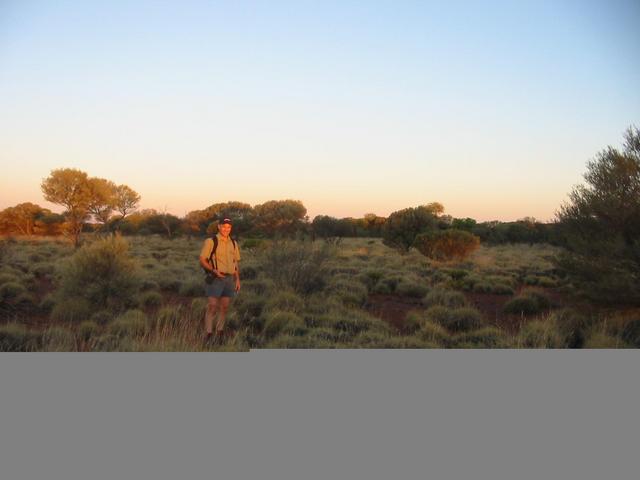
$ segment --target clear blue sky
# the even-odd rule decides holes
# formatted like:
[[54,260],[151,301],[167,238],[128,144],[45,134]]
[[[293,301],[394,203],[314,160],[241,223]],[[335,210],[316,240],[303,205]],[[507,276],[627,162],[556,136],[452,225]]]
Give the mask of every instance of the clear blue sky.
[[301,199],[311,215],[360,216],[371,211],[385,216],[395,209],[440,201],[453,216],[508,220],[531,216],[548,221],[574,185],[582,181],[586,161],[609,144],[619,146],[624,128],[640,124],[640,4],[639,0],[482,2],[332,1],[260,2],[62,1],[0,0],[0,161],[4,167],[0,187],[0,209],[27,200],[46,206],[38,185],[55,168],[72,167],[128,185],[142,194],[144,208],[166,209],[178,215],[219,201],[238,200],[253,204],[272,199]]

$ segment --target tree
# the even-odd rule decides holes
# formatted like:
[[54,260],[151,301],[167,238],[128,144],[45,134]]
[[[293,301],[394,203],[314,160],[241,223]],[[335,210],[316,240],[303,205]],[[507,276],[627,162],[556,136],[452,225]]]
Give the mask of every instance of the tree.
[[29,236],[33,235],[36,231],[39,219],[45,215],[51,213],[50,211],[30,202],[25,202],[12,207],[7,208],[0,213],[0,232],[7,233],[17,233]]
[[187,232],[205,234],[211,224],[225,218],[231,218],[233,222],[233,236],[237,237],[245,234],[253,228],[254,211],[250,205],[242,202],[234,201],[213,204],[202,210],[197,210],[189,212],[185,217],[185,221],[183,229]]
[[114,207],[121,215],[121,221],[130,213],[138,208],[141,197],[138,193],[126,185],[118,185],[115,190],[115,198]]
[[103,225],[104,229],[116,205],[116,195],[117,187],[113,182],[102,178],[94,178],[88,179],[91,198],[88,208],[89,212],[93,215],[95,220]]
[[440,260],[450,260],[455,259],[462,260],[478,248],[480,244],[480,239],[476,236],[464,230],[449,229],[447,230],[438,230],[420,234],[416,238],[413,245],[417,249],[424,255],[429,258]]
[[438,219],[437,215],[443,212],[442,204],[436,203],[412,208],[408,208],[391,213],[384,224],[383,229],[383,243],[388,246],[396,249],[405,254],[413,245],[417,235],[438,229]]
[[290,235],[304,227],[304,222],[307,211],[301,201],[288,199],[286,200],[273,200],[254,207],[255,219],[255,227],[258,231],[272,237],[277,233],[285,235]]
[[595,159],[587,163],[587,172],[584,176],[587,185],[577,185],[569,195],[569,202],[562,205],[557,215],[565,251],[556,258],[557,265],[567,273],[580,292],[589,299],[603,303],[619,303],[640,304],[640,130],[630,127],[624,134],[624,148],[622,152],[610,146],[596,155]]
[[68,228],[68,232],[71,236],[75,247],[78,247],[84,221],[89,217],[89,206],[92,198],[87,174],[79,170],[66,168],[53,170],[48,178],[43,180],[41,187],[45,200],[55,204],[61,205],[66,208],[64,214],[67,219]]

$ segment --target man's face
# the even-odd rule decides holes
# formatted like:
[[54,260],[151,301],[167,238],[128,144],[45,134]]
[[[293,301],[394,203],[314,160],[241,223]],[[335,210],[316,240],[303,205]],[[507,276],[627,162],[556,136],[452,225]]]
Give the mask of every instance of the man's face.
[[229,236],[232,228],[232,225],[228,224],[223,224],[218,226],[219,231],[222,236],[225,237]]

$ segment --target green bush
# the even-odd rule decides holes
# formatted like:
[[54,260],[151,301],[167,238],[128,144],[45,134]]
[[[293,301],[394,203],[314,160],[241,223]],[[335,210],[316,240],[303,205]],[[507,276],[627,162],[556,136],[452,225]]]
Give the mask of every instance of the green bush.
[[361,307],[366,303],[368,296],[367,288],[359,282],[343,280],[339,280],[339,281],[332,283],[327,290],[327,294],[338,298],[343,305],[357,308]]
[[39,308],[41,312],[46,313],[50,313],[53,308],[56,304],[54,295],[51,293],[47,293],[42,299],[39,304]]
[[510,300],[504,305],[503,310],[505,313],[512,314],[528,315],[540,313],[540,309],[537,302],[532,298],[524,296],[518,296]]
[[250,266],[246,266],[242,268],[241,273],[241,279],[244,280],[251,280],[256,279],[258,275],[258,271],[257,268]]
[[29,331],[25,325],[13,323],[0,325],[0,351],[5,352],[33,351],[38,349],[39,345],[38,341],[40,336],[37,333]]
[[46,329],[42,335],[42,351],[76,351],[76,344],[75,335],[69,330],[60,326],[53,326]]
[[205,286],[204,282],[202,278],[189,278],[182,283],[179,289],[179,294],[183,296],[194,297],[203,296],[205,292]]
[[562,340],[556,330],[554,322],[548,321],[535,320],[527,323],[521,329],[516,338],[518,344],[525,348],[560,348],[562,345]]
[[427,320],[438,324],[453,332],[466,331],[478,328],[483,325],[481,314],[476,309],[469,307],[448,308],[441,305],[436,305],[428,309],[425,314]]
[[266,310],[271,311],[278,310],[299,313],[303,311],[305,306],[304,301],[298,294],[290,290],[281,290],[271,295],[266,301],[265,306]]
[[140,296],[140,303],[145,307],[157,307],[161,305],[163,301],[163,296],[159,292],[155,291],[145,291]]
[[145,313],[139,310],[129,310],[118,317],[108,325],[108,332],[113,335],[120,337],[131,337],[143,334],[147,328],[147,319]]
[[640,348],[640,319],[633,319],[635,320],[628,321],[623,328],[621,337],[624,341],[637,348]]
[[625,348],[629,346],[619,338],[608,334],[604,332],[595,332],[587,338],[583,347],[587,349],[614,349]]
[[60,285],[58,291],[58,297],[63,300],[79,297],[84,298],[93,309],[107,308],[112,309],[121,309],[132,304],[141,286],[138,264],[130,257],[126,241],[118,237],[112,237],[105,239],[99,240],[78,250],[62,267]]
[[30,271],[37,277],[41,278],[42,277],[50,277],[54,275],[55,269],[54,265],[50,263],[42,263],[33,266]]
[[433,306],[437,305],[449,307],[461,307],[467,304],[464,294],[460,292],[438,288],[432,290],[424,297],[423,302],[428,306]]
[[558,334],[561,340],[561,345],[566,348],[583,348],[586,341],[588,325],[587,319],[573,310],[565,309],[551,313],[551,317],[555,323]]
[[114,352],[115,351],[136,351],[135,345],[133,341],[130,337],[123,337],[113,334],[106,334],[97,338],[94,349],[96,351]]
[[414,333],[421,328],[422,324],[426,322],[425,321],[423,312],[413,310],[408,312],[404,320],[404,331],[410,334]]
[[93,337],[97,334],[99,330],[99,325],[94,321],[88,320],[80,323],[78,327],[78,335],[82,340],[87,341]]
[[419,329],[416,334],[423,341],[438,345],[445,345],[450,341],[450,336],[448,332],[440,325],[431,321],[424,321]]
[[2,285],[6,283],[21,283],[21,276],[16,273],[12,271],[10,272],[2,271],[4,272],[0,272],[0,285]]
[[510,300],[504,305],[503,310],[506,313],[512,314],[529,315],[537,314],[551,307],[551,302],[545,294],[536,290],[524,290],[517,296]]
[[26,287],[20,283],[10,281],[0,285],[0,301],[10,301],[16,298],[21,294],[26,293]]
[[266,316],[263,333],[268,338],[272,338],[279,334],[302,335],[308,330],[302,318],[294,312],[286,311],[271,311]]
[[472,346],[472,348],[507,348],[508,344],[505,333],[500,329],[493,327],[485,327],[480,329],[467,332],[456,335],[452,340],[453,346],[461,345]]
[[397,286],[396,293],[401,296],[409,297],[414,298],[421,298],[425,296],[429,290],[427,286],[417,283],[407,281],[405,282],[400,282]]
[[323,241],[319,247],[309,241],[299,240],[294,241],[284,240],[273,241],[260,257],[261,269],[281,288],[291,288],[301,294],[307,294],[324,289],[328,271],[328,263],[335,255],[335,248]]
[[101,310],[96,312],[91,315],[90,320],[100,325],[105,325],[112,321],[114,317],[113,313],[109,311],[105,310]]
[[208,307],[208,298],[199,297],[192,299],[190,307],[191,317],[199,320],[204,318],[206,311]]
[[447,321],[442,325],[450,331],[465,331],[472,330],[479,327],[483,324],[480,312],[473,308],[469,307],[461,307],[450,310]]
[[85,298],[77,297],[70,297],[56,302],[51,312],[50,317],[54,322],[69,323],[76,323],[88,319],[91,315],[91,308],[89,303]]

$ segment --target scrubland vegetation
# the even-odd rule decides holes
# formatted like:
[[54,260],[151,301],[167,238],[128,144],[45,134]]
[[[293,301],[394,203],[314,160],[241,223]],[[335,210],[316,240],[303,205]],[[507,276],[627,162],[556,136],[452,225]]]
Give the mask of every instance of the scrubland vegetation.
[[6,351],[195,351],[204,350],[245,351],[252,348],[615,348],[640,347],[640,309],[596,308],[574,296],[573,286],[557,270],[552,261],[559,248],[543,245],[482,246],[463,262],[430,260],[414,249],[403,255],[384,245],[380,239],[347,239],[336,242],[301,240],[243,241],[243,286],[232,307],[227,323],[230,333],[223,345],[206,348],[202,342],[204,310],[203,279],[196,262],[202,239],[106,236],[93,238],[77,251],[67,242],[37,239],[4,240],[1,245],[2,265],[0,271],[0,349]]
[[[23,233],[22,238],[8,237],[0,240],[0,350],[21,351],[46,350],[201,350],[204,312],[203,279],[197,259],[204,236],[215,231],[215,221],[221,216],[232,216],[242,251],[242,290],[234,303],[227,322],[231,334],[218,349],[238,351],[259,348],[640,348],[640,129],[628,129],[623,152],[609,146],[587,164],[586,183],[573,188],[569,202],[561,206],[556,224],[546,226],[527,219],[512,225],[490,225],[444,215],[444,208],[439,202],[400,210],[384,218],[369,213],[362,219],[334,219],[322,215],[309,222],[302,202],[292,200],[270,201],[253,207],[237,202],[227,202],[189,213],[182,221],[157,212],[146,219],[145,228],[157,221],[166,235],[132,235],[139,197],[132,189],[70,169],[55,170],[41,185],[46,199],[67,206],[62,228],[73,241],[34,235],[34,231],[50,229],[57,217],[27,203],[0,212],[0,229]],[[80,236],[90,215],[96,221],[92,233]]]

